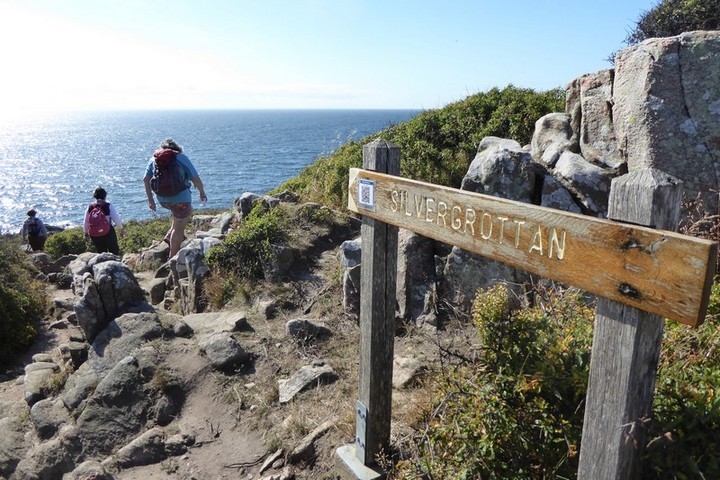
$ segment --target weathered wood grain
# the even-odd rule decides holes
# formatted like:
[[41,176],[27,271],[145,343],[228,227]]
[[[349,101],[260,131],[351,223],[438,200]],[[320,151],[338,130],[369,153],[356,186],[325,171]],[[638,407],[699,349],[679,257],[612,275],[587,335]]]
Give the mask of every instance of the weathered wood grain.
[[[361,228],[362,254],[361,259],[360,343],[359,401],[368,411],[365,419],[358,418],[358,423],[365,421],[365,429],[358,428],[356,438],[356,455],[366,466],[374,463],[376,455],[389,447],[390,437],[393,359],[394,349],[398,230],[395,226],[364,216]],[[365,168],[397,175],[400,170],[400,150],[392,144],[379,140],[363,146],[363,164]]]
[[[599,298],[597,307],[591,358],[589,379],[578,472],[578,479],[628,479],[640,478],[640,457],[645,444],[647,422],[651,420],[656,373],[664,324],[663,318],[607,299]],[[609,206],[609,216],[618,220],[654,226],[667,230],[676,229],[680,214],[681,188],[674,180],[656,170],[642,170],[613,180]]]
[[[353,211],[528,271],[532,273],[583,289],[594,294],[691,325],[699,325],[705,316],[717,253],[717,243],[671,232],[579,215],[495,197],[435,185],[359,169],[350,169],[348,208]],[[363,205],[358,196],[360,182],[369,181],[374,193],[372,205]],[[641,210],[644,205],[630,201],[626,208]],[[630,192],[630,199],[639,200],[636,192]]]

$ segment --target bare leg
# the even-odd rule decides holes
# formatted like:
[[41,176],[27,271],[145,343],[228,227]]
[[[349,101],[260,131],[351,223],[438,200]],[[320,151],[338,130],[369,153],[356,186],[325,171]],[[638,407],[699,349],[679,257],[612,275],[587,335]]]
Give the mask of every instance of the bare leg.
[[177,254],[181,247],[182,242],[185,236],[184,233],[185,228],[191,217],[192,216],[188,216],[184,218],[180,218],[172,217],[172,225],[170,231],[170,249],[169,258],[171,258]]

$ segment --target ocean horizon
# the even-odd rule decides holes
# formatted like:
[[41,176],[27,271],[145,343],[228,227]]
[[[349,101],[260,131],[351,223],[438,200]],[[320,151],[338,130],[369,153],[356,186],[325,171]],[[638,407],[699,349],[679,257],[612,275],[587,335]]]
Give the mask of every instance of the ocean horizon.
[[73,112],[20,120],[3,124],[0,130],[0,156],[5,174],[0,178],[0,233],[19,233],[29,208],[36,209],[39,217],[48,225],[65,228],[81,225],[86,206],[91,202],[94,189],[100,185],[108,191],[108,200],[115,205],[123,221],[149,219],[157,215],[168,216],[162,208],[155,214],[148,209],[142,178],[148,161],[162,140],[172,137],[180,144],[195,166],[205,186],[208,202],[200,203],[197,192],[193,187],[193,208],[198,209],[230,209],[235,199],[245,192],[263,194],[298,174],[302,169],[351,140],[357,140],[413,118],[421,110],[202,110]]

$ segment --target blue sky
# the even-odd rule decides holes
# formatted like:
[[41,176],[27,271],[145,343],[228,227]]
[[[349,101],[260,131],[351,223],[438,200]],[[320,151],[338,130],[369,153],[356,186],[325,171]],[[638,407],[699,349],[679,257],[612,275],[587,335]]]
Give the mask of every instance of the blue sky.
[[648,0],[563,1],[559,0],[204,0],[0,0],[0,117],[36,110],[172,108],[438,108],[481,91],[510,84],[540,90],[564,86],[576,77],[610,67],[606,59],[614,51],[624,47],[623,41],[643,11],[651,9],[658,1]]

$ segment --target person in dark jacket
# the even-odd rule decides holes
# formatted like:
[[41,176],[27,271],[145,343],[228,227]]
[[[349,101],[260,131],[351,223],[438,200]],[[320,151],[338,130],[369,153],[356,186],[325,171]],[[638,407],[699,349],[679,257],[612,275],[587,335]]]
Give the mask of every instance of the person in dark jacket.
[[39,252],[43,251],[45,242],[47,238],[48,234],[46,227],[40,218],[37,217],[37,213],[35,209],[32,209],[27,212],[28,219],[23,223],[22,234],[23,240],[27,240],[33,252]]

